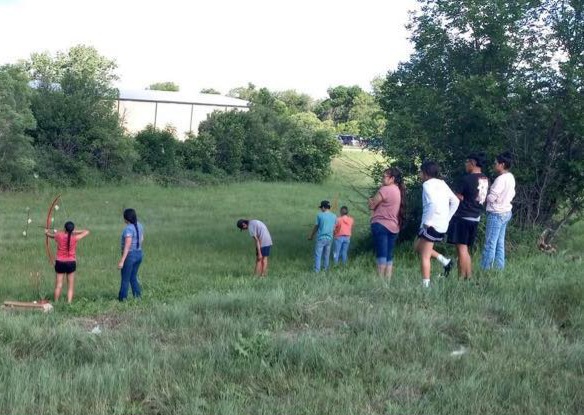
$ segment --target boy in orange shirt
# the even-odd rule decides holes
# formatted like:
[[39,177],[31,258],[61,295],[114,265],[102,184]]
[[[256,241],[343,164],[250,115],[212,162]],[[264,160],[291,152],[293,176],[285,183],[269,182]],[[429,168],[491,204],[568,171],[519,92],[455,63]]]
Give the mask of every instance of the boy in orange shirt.
[[333,257],[335,265],[339,263],[339,259],[342,260],[343,264],[346,264],[348,259],[348,253],[353,224],[354,224],[354,219],[348,215],[348,209],[346,206],[342,206],[340,210],[340,216],[337,218],[334,233],[334,246]]

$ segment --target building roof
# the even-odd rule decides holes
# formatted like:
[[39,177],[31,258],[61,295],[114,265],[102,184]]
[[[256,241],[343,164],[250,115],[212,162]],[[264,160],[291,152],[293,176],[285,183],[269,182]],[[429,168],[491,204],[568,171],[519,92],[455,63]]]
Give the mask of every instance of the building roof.
[[190,93],[168,91],[146,90],[137,90],[119,89],[119,100],[124,101],[156,102],[161,103],[186,104],[211,106],[230,107],[246,108],[250,105],[248,101],[216,94]]

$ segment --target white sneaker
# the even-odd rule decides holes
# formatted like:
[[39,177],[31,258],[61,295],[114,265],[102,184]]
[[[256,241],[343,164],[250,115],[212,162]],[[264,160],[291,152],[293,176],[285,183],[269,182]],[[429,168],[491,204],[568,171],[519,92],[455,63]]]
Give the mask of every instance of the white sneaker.
[[430,286],[430,279],[423,279],[422,282],[422,286],[425,288],[429,288]]

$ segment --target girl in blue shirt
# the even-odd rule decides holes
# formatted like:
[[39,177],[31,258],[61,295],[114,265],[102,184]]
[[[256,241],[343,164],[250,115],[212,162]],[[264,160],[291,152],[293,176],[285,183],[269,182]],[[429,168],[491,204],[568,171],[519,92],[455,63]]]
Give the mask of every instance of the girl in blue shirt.
[[119,293],[119,301],[123,301],[127,298],[128,292],[128,285],[130,285],[132,290],[133,296],[138,299],[141,295],[141,290],[138,279],[138,270],[142,261],[143,256],[142,252],[143,234],[144,236],[142,225],[138,222],[136,213],[134,209],[126,209],[122,215],[126,224],[121,236],[121,246],[122,256],[117,266],[121,271],[121,285]]

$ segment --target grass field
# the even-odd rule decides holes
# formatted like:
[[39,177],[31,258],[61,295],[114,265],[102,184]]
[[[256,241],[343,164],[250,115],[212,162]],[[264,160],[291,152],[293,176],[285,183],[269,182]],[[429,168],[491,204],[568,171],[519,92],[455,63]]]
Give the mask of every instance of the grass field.
[[[350,166],[372,163],[373,155],[351,150],[335,161],[333,177],[325,184],[248,183],[196,188],[163,188],[151,185],[65,190],[54,222],[60,226],[68,217],[92,232],[78,247],[78,282],[73,306],[58,304],[50,315],[4,311],[0,312],[0,414],[509,414],[582,414],[584,406],[584,286],[582,282],[583,226],[576,226],[554,257],[533,251],[530,241],[515,241],[505,272],[477,275],[471,284],[452,279],[435,279],[431,290],[421,289],[417,262],[406,243],[398,248],[395,278],[388,284],[375,278],[372,253],[363,248],[368,229],[363,200],[351,190],[351,185],[367,185],[369,181]],[[51,296],[54,275],[45,255],[41,225],[55,190],[36,193],[3,194],[0,227],[1,299],[34,300],[37,293],[30,275],[40,271],[42,293]],[[306,240],[322,198],[348,205],[356,219],[355,251],[347,268],[312,274],[312,242]],[[118,304],[119,274],[117,270],[122,208],[135,207],[145,228],[145,257],[140,274],[144,299]],[[269,278],[253,278],[254,247],[248,235],[237,230],[234,222],[241,217],[259,218],[269,225],[274,241]],[[29,206],[32,220],[27,237],[22,236]],[[101,333],[90,333],[98,325]]]

